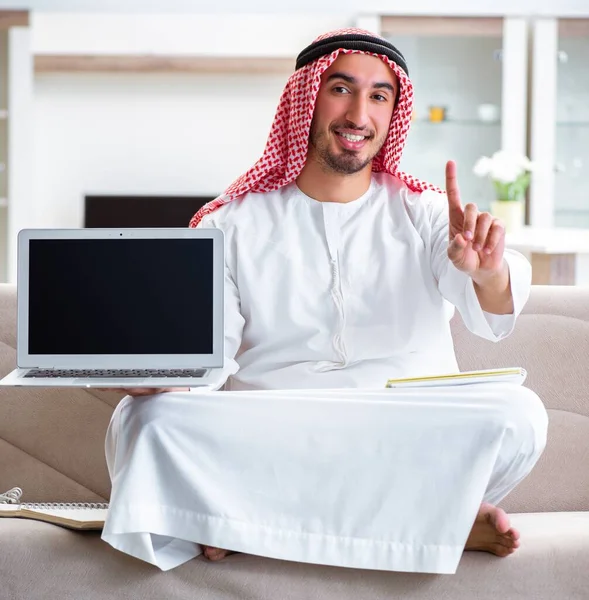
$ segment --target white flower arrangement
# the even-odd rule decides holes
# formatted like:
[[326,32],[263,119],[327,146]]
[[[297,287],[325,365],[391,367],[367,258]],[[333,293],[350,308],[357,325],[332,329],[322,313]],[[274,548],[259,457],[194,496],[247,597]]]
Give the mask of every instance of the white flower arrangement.
[[494,153],[492,157],[482,156],[476,163],[473,169],[474,174],[480,177],[487,177],[492,181],[496,191],[498,201],[517,201],[522,199],[529,184],[534,165],[526,156],[501,150]]

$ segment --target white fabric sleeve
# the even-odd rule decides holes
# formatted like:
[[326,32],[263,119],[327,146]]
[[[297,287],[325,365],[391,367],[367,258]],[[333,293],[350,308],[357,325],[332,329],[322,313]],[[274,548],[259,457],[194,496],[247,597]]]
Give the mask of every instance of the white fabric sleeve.
[[[243,329],[245,321],[241,313],[239,292],[227,263],[228,244],[226,242],[225,247],[226,258],[225,262],[224,283],[224,365],[219,379],[212,388],[207,386],[207,390],[219,390],[226,382],[229,376],[233,375],[239,370],[239,366],[235,359],[235,357],[241,345]],[[197,226],[205,228],[213,227],[222,229],[215,222],[211,215],[206,215]],[[195,391],[203,388],[194,388]]]
[[509,335],[513,330],[516,320],[528,299],[531,288],[531,265],[523,255],[507,248],[503,254],[509,269],[511,294],[513,298],[514,310],[512,314],[504,315],[494,315],[483,310],[477,297],[472,279],[453,265],[447,255],[449,240],[448,202],[445,195],[433,192],[423,192],[421,196],[427,209],[431,227],[430,245],[432,270],[438,282],[438,288],[443,297],[457,308],[466,326],[472,333],[491,341],[498,341]]

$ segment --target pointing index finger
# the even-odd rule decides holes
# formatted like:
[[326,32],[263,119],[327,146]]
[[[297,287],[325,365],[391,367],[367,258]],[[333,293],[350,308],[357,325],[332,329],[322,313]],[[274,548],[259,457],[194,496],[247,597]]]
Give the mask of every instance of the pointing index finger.
[[462,211],[462,208],[457,178],[457,172],[456,163],[453,161],[448,161],[446,165],[446,191],[450,208],[451,209],[457,209]]

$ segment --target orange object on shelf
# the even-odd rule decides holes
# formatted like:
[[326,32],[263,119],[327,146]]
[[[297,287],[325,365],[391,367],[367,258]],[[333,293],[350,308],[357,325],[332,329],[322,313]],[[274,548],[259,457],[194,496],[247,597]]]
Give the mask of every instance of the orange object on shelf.
[[432,122],[443,122],[446,118],[446,108],[442,106],[429,106],[429,120]]

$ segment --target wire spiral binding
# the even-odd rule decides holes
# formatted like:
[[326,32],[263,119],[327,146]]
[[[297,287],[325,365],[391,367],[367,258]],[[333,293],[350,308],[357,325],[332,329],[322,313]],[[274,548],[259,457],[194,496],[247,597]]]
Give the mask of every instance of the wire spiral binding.
[[10,490],[0,495],[0,504],[18,504],[23,492],[21,488],[15,487]]
[[19,506],[23,508],[34,509],[55,509],[59,510],[76,509],[108,509],[108,503],[23,503]]
[[[94,503],[20,503],[21,508],[36,509],[56,509],[60,510],[77,509],[108,509],[108,503]],[[21,488],[16,487],[0,495],[0,504],[18,504],[23,492]]]

